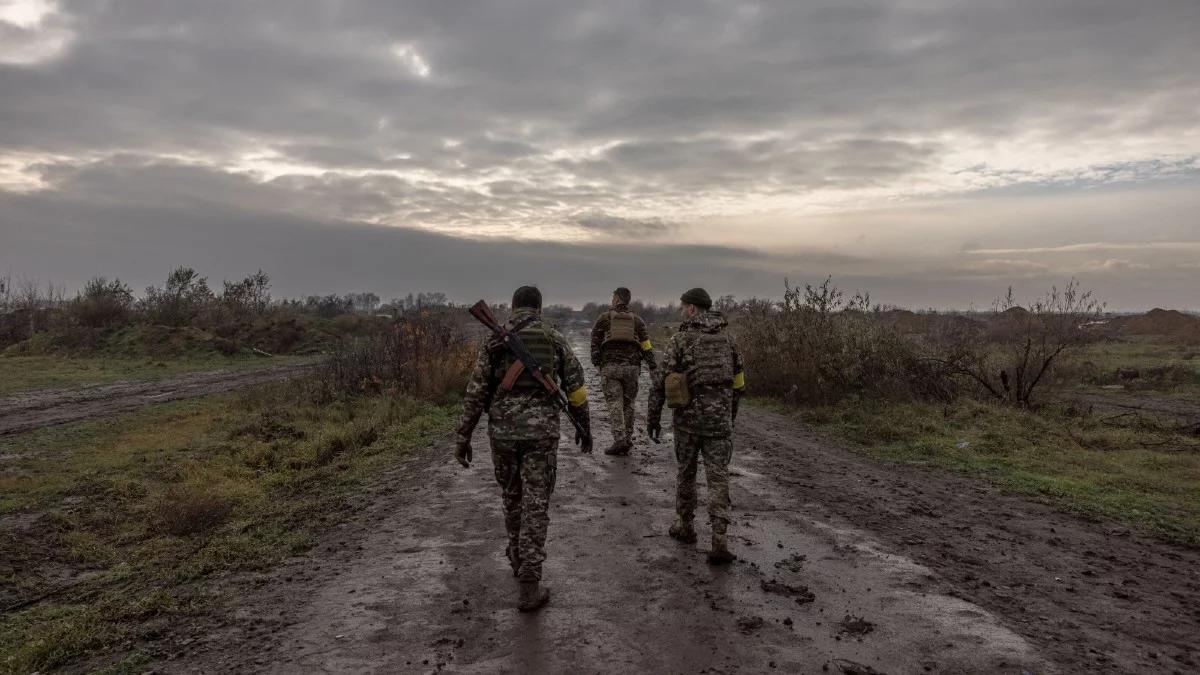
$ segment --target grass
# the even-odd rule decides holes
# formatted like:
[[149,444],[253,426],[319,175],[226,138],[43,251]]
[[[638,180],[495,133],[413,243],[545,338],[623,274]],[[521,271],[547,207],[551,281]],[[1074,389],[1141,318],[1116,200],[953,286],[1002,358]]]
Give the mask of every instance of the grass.
[[[1098,342],[1086,345],[1073,354],[1058,370],[1054,379],[1059,386],[1072,386],[1083,389],[1094,389],[1098,386],[1120,386],[1124,391],[1150,392],[1170,398],[1195,399],[1200,393],[1200,346],[1152,336],[1137,336]],[[1124,371],[1137,377],[1122,377],[1118,371]]]
[[269,358],[211,354],[168,358],[143,358],[104,356],[77,357],[55,356],[0,356],[0,397],[28,390],[70,388],[109,383],[122,380],[160,379],[185,373],[224,369],[246,370],[307,362],[311,357],[280,356]]
[[244,392],[164,404],[118,418],[41,430],[0,441],[0,609],[60,588],[66,590],[0,617],[0,673],[24,673],[69,667],[112,672],[142,672],[158,641],[190,615],[205,612],[221,601],[210,592],[211,580],[231,572],[266,568],[311,546],[320,532],[348,512],[350,496],[402,459],[408,450],[423,445],[452,427],[452,408],[384,395],[314,406],[288,385],[269,385]]
[[1104,520],[1118,521],[1177,543],[1200,546],[1200,439],[1179,428],[1162,427],[1134,416],[1119,417],[1081,414],[1068,408],[1032,412],[968,399],[947,405],[919,403],[849,403],[835,407],[807,409],[797,413],[806,422],[847,441],[859,452],[881,459],[941,468],[982,478],[1013,492],[1034,496],[1069,511]]

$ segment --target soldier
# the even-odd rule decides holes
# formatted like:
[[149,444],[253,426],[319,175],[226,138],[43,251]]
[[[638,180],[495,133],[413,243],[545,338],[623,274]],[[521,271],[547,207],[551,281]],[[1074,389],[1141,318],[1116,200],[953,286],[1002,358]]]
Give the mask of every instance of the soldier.
[[661,435],[661,413],[664,401],[672,408],[677,468],[676,520],[669,530],[670,537],[685,543],[695,543],[696,535],[692,522],[696,505],[696,479],[698,460],[703,459],[708,486],[708,511],[712,532],[712,547],[707,560],[714,565],[728,564],[737,558],[728,548],[729,497],[728,470],[733,448],[731,436],[745,382],[742,359],[733,337],[726,332],[727,322],[722,313],[711,309],[712,301],[705,289],[694,288],[681,295],[683,323],[667,344],[661,376],[655,378],[649,399],[647,433],[656,443]]
[[[496,480],[501,488],[508,542],[506,553],[514,575],[520,581],[519,611],[536,611],[549,600],[549,591],[540,585],[548,523],[548,504],[555,485],[560,413],[544,388],[524,371],[508,389],[504,383],[505,376],[516,360],[501,342],[493,338],[481,347],[466,389],[463,414],[457,431],[456,458],[466,468],[472,459],[471,435],[483,412],[488,411],[488,428]],[[563,335],[541,320],[542,296],[536,287],[524,286],[516,290],[512,299],[513,312],[507,323],[508,330],[517,334],[537,361],[567,395],[573,413],[586,429],[591,429],[583,369]],[[585,454],[592,451],[590,438],[581,438],[577,432],[576,440]]]
[[646,363],[652,376],[657,366],[648,332],[642,318],[628,309],[632,294],[628,288],[620,287],[613,292],[611,309],[600,316],[594,324],[591,335],[591,360],[601,375],[613,439],[612,445],[604,452],[609,455],[627,455],[633,447],[634,407],[642,361]]

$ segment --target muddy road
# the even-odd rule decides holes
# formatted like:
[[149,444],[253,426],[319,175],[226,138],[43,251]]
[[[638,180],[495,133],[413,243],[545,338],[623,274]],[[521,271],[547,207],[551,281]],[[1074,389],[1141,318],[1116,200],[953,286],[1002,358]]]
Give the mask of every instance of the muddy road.
[[158,380],[121,382],[66,390],[40,390],[0,398],[0,436],[20,433],[43,427],[110,416],[138,409],[146,405],[225,392],[249,386],[288,379],[312,370],[314,363],[252,370],[226,370],[192,373]]
[[850,454],[782,416],[750,407],[740,419],[733,467],[731,545],[741,559],[728,568],[711,568],[703,559],[708,531],[700,507],[698,546],[681,545],[665,535],[672,518],[675,465],[667,432],[662,445],[649,444],[639,419],[637,447],[631,457],[611,458],[599,452],[610,441],[598,383],[590,381],[597,453],[582,456],[563,434],[544,580],[552,592],[550,605],[532,616],[514,610],[517,587],[504,558],[504,527],[483,429],[475,436],[476,463],[466,471],[453,462],[450,438],[383,477],[353,518],[325,534],[316,549],[274,571],[237,582],[237,606],[219,625],[196,625],[197,637],[178,642],[174,655],[156,666],[158,672],[381,673],[436,672],[473,673],[738,673],[951,673],[1194,672],[1200,621],[1199,554],[1065,515],[960,478],[875,462]]

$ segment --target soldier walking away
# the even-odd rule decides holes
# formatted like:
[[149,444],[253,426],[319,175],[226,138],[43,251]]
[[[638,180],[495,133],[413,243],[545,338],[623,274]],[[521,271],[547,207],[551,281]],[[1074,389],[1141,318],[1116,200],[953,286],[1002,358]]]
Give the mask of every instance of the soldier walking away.
[[652,378],[657,366],[652,346],[644,320],[629,309],[632,294],[628,288],[620,287],[613,292],[611,309],[600,316],[594,324],[591,335],[591,359],[601,376],[613,439],[612,445],[604,452],[609,455],[627,455],[633,447],[634,409],[642,361],[646,363]]
[[[457,431],[456,458],[466,468],[472,460],[471,436],[484,410],[488,412],[488,429],[496,480],[501,488],[508,542],[506,553],[514,575],[520,581],[519,611],[536,611],[549,600],[549,590],[540,586],[549,518],[548,504],[555,485],[560,426],[559,411],[544,387],[525,371],[513,380],[507,377],[517,360],[499,339],[492,338],[481,347],[467,386],[462,417]],[[512,299],[512,314],[505,326],[517,335],[540,366],[567,395],[572,414],[590,432],[590,422],[583,369],[564,336],[541,320],[542,295],[536,287],[524,286],[516,290]],[[576,440],[584,453],[591,453],[591,438],[577,433]]]
[[742,359],[732,336],[726,331],[727,321],[721,312],[713,310],[710,296],[704,289],[694,288],[681,295],[683,324],[666,346],[663,367],[650,393],[647,427],[648,435],[657,443],[661,434],[661,413],[664,403],[672,407],[677,473],[676,519],[669,531],[671,537],[686,543],[696,542],[693,520],[697,500],[696,485],[698,463],[702,458],[708,486],[708,513],[712,531],[712,548],[708,555],[709,564],[719,565],[731,563],[736,557],[728,548],[729,499],[728,468],[733,451],[732,432],[745,382]]

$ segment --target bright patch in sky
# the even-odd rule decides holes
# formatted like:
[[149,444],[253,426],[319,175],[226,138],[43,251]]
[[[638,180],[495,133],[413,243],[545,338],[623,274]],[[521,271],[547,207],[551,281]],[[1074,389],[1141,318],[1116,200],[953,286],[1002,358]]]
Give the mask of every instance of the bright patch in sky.
[[429,77],[431,73],[430,67],[420,53],[416,50],[415,46],[409,43],[397,43],[392,46],[392,54],[415,76],[424,79]]
[[62,16],[58,12],[58,6],[49,0],[0,0],[0,65],[33,65],[59,57],[69,46],[74,37],[74,32],[64,25]]

